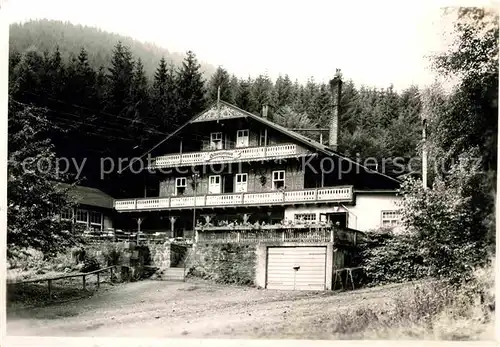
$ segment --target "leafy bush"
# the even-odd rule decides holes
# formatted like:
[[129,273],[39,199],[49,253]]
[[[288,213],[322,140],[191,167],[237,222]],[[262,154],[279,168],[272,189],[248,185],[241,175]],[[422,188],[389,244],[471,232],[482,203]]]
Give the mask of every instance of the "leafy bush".
[[96,257],[88,255],[87,255],[84,260],[82,269],[80,271],[85,273],[94,271],[100,269],[101,267]]
[[368,239],[366,243],[362,245],[363,267],[368,284],[379,284],[401,282],[424,278],[428,275],[428,270],[424,265],[424,261],[420,249],[416,247],[411,235],[395,235],[391,230],[375,230],[368,234]]
[[373,283],[395,282],[417,279],[427,276],[438,278],[446,278],[455,283],[472,280],[474,268],[484,265],[488,257],[489,227],[488,217],[491,209],[491,194],[484,188],[485,176],[480,170],[477,152],[473,150],[460,156],[460,161],[451,166],[450,171],[441,177],[437,177],[431,189],[423,189],[420,182],[410,178],[402,186],[401,214],[404,230],[399,236],[387,231],[372,232],[364,251],[364,265],[368,276]]

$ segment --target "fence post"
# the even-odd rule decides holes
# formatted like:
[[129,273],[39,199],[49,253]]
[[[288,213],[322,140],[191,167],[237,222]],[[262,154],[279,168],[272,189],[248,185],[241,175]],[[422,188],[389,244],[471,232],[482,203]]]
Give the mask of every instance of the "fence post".
[[97,276],[97,288],[100,288],[100,274],[98,271]]
[[240,240],[240,233],[238,230],[237,235],[237,241],[239,244]]
[[285,230],[283,230],[282,233],[282,242],[285,242]]
[[110,270],[110,283],[114,282],[113,281],[113,271],[114,267],[111,267]]
[[83,282],[83,290],[86,290],[86,280],[85,275],[82,276]]
[[48,281],[48,292],[49,298],[51,298],[52,292],[52,281],[50,278]]

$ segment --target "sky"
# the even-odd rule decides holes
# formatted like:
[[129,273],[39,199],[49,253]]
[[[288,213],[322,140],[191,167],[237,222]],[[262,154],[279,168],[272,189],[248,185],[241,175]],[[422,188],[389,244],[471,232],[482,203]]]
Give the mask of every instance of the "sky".
[[215,66],[221,65],[231,73],[244,78],[266,72],[273,80],[280,74],[285,74],[304,83],[311,76],[318,82],[324,82],[333,77],[336,68],[340,68],[346,79],[351,79],[358,85],[385,87],[393,84],[396,89],[403,89],[412,84],[424,86],[433,82],[435,75],[429,68],[428,56],[444,48],[446,44],[441,32],[450,26],[442,17],[440,7],[444,5],[459,5],[455,2],[434,0],[408,1],[332,1],[309,0],[305,1],[257,0],[248,1],[200,0],[143,0],[139,1],[117,0],[9,0],[5,8],[11,22],[21,22],[31,19],[48,18],[97,27],[141,40],[152,42],[174,52],[194,51],[199,59]]

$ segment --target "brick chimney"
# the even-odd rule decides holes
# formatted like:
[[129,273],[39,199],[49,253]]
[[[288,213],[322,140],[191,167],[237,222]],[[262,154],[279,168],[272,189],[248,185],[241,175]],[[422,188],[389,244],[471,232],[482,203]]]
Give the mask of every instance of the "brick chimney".
[[330,86],[332,94],[333,101],[333,105],[332,114],[330,122],[329,143],[328,142],[329,147],[336,151],[338,149],[339,125],[339,113],[341,94],[342,82],[340,69],[336,69],[335,77],[330,81]]

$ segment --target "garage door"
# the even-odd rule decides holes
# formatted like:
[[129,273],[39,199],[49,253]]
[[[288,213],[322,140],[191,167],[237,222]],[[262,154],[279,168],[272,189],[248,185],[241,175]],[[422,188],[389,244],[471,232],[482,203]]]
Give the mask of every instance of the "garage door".
[[295,290],[325,290],[326,256],[326,247],[268,247],[267,277],[266,287],[269,289]]

